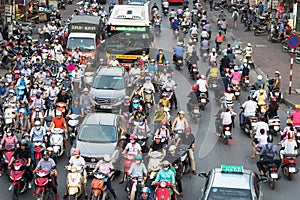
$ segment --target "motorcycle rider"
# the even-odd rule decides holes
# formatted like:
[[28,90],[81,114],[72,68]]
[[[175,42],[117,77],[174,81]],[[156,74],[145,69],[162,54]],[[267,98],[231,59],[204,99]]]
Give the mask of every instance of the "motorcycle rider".
[[184,117],[185,113],[184,111],[179,111],[177,114],[177,116],[174,121],[172,125],[172,129],[171,127],[172,132],[179,130],[186,130],[189,126],[187,119]]
[[44,141],[44,137],[46,134],[46,130],[44,126],[41,127],[41,122],[39,121],[35,121],[34,126],[34,128],[33,126],[30,132],[30,137],[31,137],[33,142],[38,141]]
[[197,95],[198,91],[198,86],[194,85],[192,87],[192,91],[186,96],[190,99],[189,100],[187,103],[187,110],[189,113],[193,112],[192,108],[197,105],[198,107],[198,99]]
[[225,77],[225,70],[223,69],[230,68],[230,58],[229,60],[228,55],[227,53],[223,53],[223,57],[220,62],[221,62],[220,65],[220,73],[222,77]]
[[257,133],[254,135],[254,139],[252,143],[253,143],[253,156],[252,154],[251,158],[255,158],[256,156],[264,145],[267,144],[267,140],[268,136],[267,131],[263,128],[261,128],[258,135]]
[[209,62],[213,65],[211,66],[215,66],[212,64],[215,63],[216,65],[218,54],[216,53],[216,49],[214,48],[212,48],[212,50],[210,54],[209,55]]
[[72,114],[79,115],[81,120],[82,119],[84,118],[84,110],[83,108],[79,103],[78,99],[75,99],[73,105],[71,105],[69,111],[66,116],[66,118],[70,117],[68,116]]
[[106,182],[105,181],[107,188],[113,196],[115,200],[117,200],[118,199],[114,190],[111,185],[111,178],[113,175],[115,171],[115,169],[111,160],[111,158],[109,154],[105,154],[103,158],[103,160],[99,160],[97,164],[96,165],[95,169],[92,171],[95,172],[104,173],[108,178]]
[[177,14],[174,9],[171,9],[170,13],[169,14],[169,21],[171,21],[171,20],[176,18]]
[[267,119],[271,119],[276,116],[278,116],[278,115],[277,111],[279,110],[279,106],[277,102],[277,98],[276,97],[272,97],[271,100],[271,101],[268,106],[267,109],[266,116],[267,114]]
[[143,187],[141,191],[141,195],[138,199],[137,197],[137,200],[154,200],[150,195],[151,191],[150,188],[146,187]]
[[251,43],[247,43],[247,47],[244,47],[246,48],[242,51],[245,52],[243,54],[246,60],[247,58],[248,62],[252,60],[252,51],[253,53],[252,44]]
[[[20,143],[20,148],[17,148],[14,153],[14,154],[11,159],[10,163],[7,165],[11,166],[15,160],[20,159],[25,159],[27,163],[26,165],[26,169],[25,180],[27,181],[28,187],[30,190],[32,186],[31,184],[32,178],[33,180],[31,165],[31,151],[28,147],[28,142],[24,139],[22,139]],[[12,187],[12,184],[9,189],[9,191]]]
[[59,128],[65,131],[63,133],[63,138],[66,151],[66,156],[69,157],[68,145],[66,137],[67,132],[68,134],[68,129],[67,124],[65,118],[62,117],[62,113],[60,111],[56,111],[56,117],[53,118],[49,128],[48,131],[50,132],[52,128]]
[[67,92],[65,87],[62,87],[61,91],[59,92],[54,100],[53,104],[54,102],[54,106],[55,105],[59,102],[65,103],[66,104],[66,108],[64,109],[66,109],[65,113],[67,113],[68,108],[70,104],[69,105],[71,98],[71,97]]
[[95,107],[94,101],[92,99],[91,94],[90,96],[88,88],[84,88],[83,93],[84,94],[81,94],[80,98],[80,102],[79,102],[80,104],[83,108],[88,107]]
[[293,126],[300,126],[300,104],[298,104],[295,106],[295,110],[290,114],[290,117],[293,121]]
[[177,61],[179,57],[183,58],[184,52],[184,47],[183,49],[182,44],[181,42],[177,42],[177,45],[174,49],[175,54],[173,56],[173,61],[176,62],[177,62]]
[[168,121],[170,116],[169,115],[164,109],[165,106],[161,103],[159,103],[159,109],[154,113],[154,117],[153,118],[152,124],[154,124],[154,130],[157,130],[162,122],[164,120]]
[[193,25],[190,29],[190,36],[192,37],[194,35],[198,35],[198,31],[199,31],[196,24],[194,22]]
[[275,154],[278,154],[276,145],[273,145],[273,139],[272,135],[268,135],[267,138],[267,144],[263,145],[261,151],[259,155],[263,158],[257,162],[257,166],[261,176],[265,176],[263,169],[263,166],[270,163],[273,163],[277,165],[277,168],[279,168],[281,161],[277,159],[275,159]]
[[51,180],[50,184],[53,191],[55,195],[56,200],[59,200],[59,196],[57,190],[57,179],[58,173],[57,175],[56,165],[53,159],[49,157],[51,156],[50,155],[46,150],[43,155],[43,157],[38,163],[34,171],[33,171],[34,173],[40,170],[44,170],[48,172],[49,172],[49,177]]
[[158,15],[156,15],[154,19],[154,23],[155,27],[154,25],[155,29],[158,29],[159,33],[161,33],[161,26],[162,20],[160,16]]
[[153,183],[164,181],[168,182],[172,184],[172,189],[170,189],[171,196],[172,196],[174,192],[173,193],[174,188],[176,191],[175,184],[175,174],[173,170],[170,170],[171,167],[169,161],[165,160],[162,163],[162,169],[160,169]]
[[231,80],[231,83],[234,84],[239,84],[239,83],[241,79],[241,75],[239,70],[239,66],[235,65],[237,66],[234,66],[234,70],[231,74],[231,78],[230,76]]
[[159,52],[156,56],[156,62],[159,64],[164,64],[166,60],[166,56],[163,54],[163,50],[161,49],[159,49]]
[[[145,165],[142,161],[143,161],[142,156],[143,155],[138,154],[135,158],[135,162],[131,165],[129,171],[128,170],[128,175],[132,177],[134,180],[134,178],[143,177],[143,178],[147,176],[147,169]],[[136,191],[136,183],[131,183],[131,191]]]
[[287,140],[283,141],[283,143],[281,145],[282,147],[280,151],[280,156],[281,160],[282,160],[285,154],[293,154],[297,155],[297,150],[296,152],[297,147],[297,143],[294,138],[294,130],[289,130],[287,136],[288,134]]
[[208,86],[205,75],[201,74],[203,75],[201,75],[199,80],[197,80],[196,84],[198,87],[197,96],[199,97],[201,93],[205,93],[207,98],[208,103],[209,102],[208,87]]
[[248,100],[241,105],[243,106],[241,106],[243,110],[243,111],[240,116],[241,116],[240,119],[240,124],[243,125],[244,125],[245,121],[245,117],[254,116],[256,115],[257,103],[258,102],[253,101],[253,98],[252,97],[248,97]]
[[241,77],[243,80],[243,77],[247,76],[249,77],[250,72],[250,68],[251,68],[249,64],[248,65],[248,61],[247,59],[243,59],[243,61],[241,65],[240,66],[240,71],[242,72]]
[[209,54],[209,50],[210,42],[209,41],[205,36],[201,42],[201,53],[203,58],[204,54],[205,52],[207,57]]
[[148,154],[148,155],[152,155],[150,154],[154,151],[158,151],[162,153],[164,158],[165,154],[166,156],[166,151],[164,147],[164,145],[161,140],[162,140],[162,136],[160,135],[156,135],[155,137],[154,135],[154,140],[150,147]]
[[[174,80],[173,80],[171,75],[169,75],[168,78],[167,82],[165,82],[162,88],[163,91],[166,91],[167,88],[170,88],[173,93],[172,97],[174,105],[175,105],[175,111],[177,108],[177,100],[175,92],[176,88],[176,84],[177,85]],[[171,106],[170,109],[172,109]]]
[[141,135],[147,137],[147,138],[151,136],[150,134],[150,130],[149,126],[148,126],[146,121],[145,118],[140,118],[140,121],[138,125],[136,126],[135,127],[132,134],[135,135]]
[[[84,191],[85,195],[85,199],[88,199],[87,188],[86,190],[87,174],[85,169],[86,167],[86,163],[84,159],[80,154],[80,150],[78,149],[74,149],[72,153],[72,156],[69,161],[69,165],[65,167],[67,168],[71,166],[77,167],[81,167],[82,168],[78,171],[80,172],[82,177],[81,182],[81,183],[83,186]],[[66,199],[67,195],[67,188],[66,191],[63,197],[63,199]]]
[[54,161],[57,166],[57,155],[55,154],[54,153],[53,147],[49,147],[46,149],[49,154],[49,157],[54,160]]
[[218,33],[215,37],[215,42],[217,51],[219,51],[220,47],[221,43],[222,44],[224,37],[224,35],[223,35],[221,30],[220,29]]

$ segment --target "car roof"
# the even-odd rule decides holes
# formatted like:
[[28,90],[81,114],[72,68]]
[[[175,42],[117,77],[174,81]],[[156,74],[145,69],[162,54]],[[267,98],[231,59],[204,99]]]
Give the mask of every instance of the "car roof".
[[251,170],[244,170],[244,172],[242,173],[221,173],[221,168],[215,168],[214,171],[214,179],[212,182],[212,187],[230,188],[243,189],[250,189]]
[[83,125],[115,125],[116,118],[119,116],[117,114],[107,113],[91,113],[87,115],[83,123]]
[[124,68],[118,67],[102,67],[97,73],[97,75],[101,75],[114,76],[123,76],[125,72]]

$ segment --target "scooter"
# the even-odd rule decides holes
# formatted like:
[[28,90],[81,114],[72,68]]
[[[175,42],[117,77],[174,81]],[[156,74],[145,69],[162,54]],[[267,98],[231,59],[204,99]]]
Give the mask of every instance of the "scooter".
[[207,103],[207,96],[205,92],[200,92],[200,94],[198,98],[199,106],[201,110],[205,110],[204,109]]
[[148,167],[148,171],[150,175],[149,176],[149,180],[152,182],[155,178],[158,172],[161,168],[161,164],[160,163],[163,158],[163,154],[162,153],[157,151],[154,151],[150,153],[149,158]]
[[265,174],[269,183],[270,187],[272,190],[275,189],[275,183],[279,178],[277,165],[273,163],[270,163],[264,166]]
[[192,79],[193,80],[195,80],[197,75],[199,74],[198,67],[194,65],[193,67],[193,64],[189,72],[190,76]]
[[181,69],[183,66],[183,57],[177,57],[175,63],[176,68],[177,70],[181,70]]
[[170,188],[168,187],[172,186],[172,183],[163,181],[159,182],[154,183],[154,185],[158,187],[156,188],[155,193],[155,199],[158,200],[170,200],[171,198]]
[[164,16],[167,16],[169,11],[169,7],[163,7],[163,12]]
[[228,6],[228,4],[226,0],[222,0],[221,2],[215,2],[213,7],[215,11],[216,11],[227,8]]
[[198,118],[199,120],[201,116],[199,106],[198,104],[194,104],[196,105],[192,105],[192,106],[190,114],[190,118],[194,120],[192,121],[196,124],[198,122]]
[[232,135],[231,133],[230,126],[223,126],[221,133],[221,136],[220,136],[223,140],[226,145],[228,144],[230,138],[231,139],[232,139]]
[[15,151],[15,146],[11,144],[5,144],[5,146],[3,150],[3,162],[2,166],[4,170],[12,168],[8,166]]
[[84,190],[82,182],[82,178],[83,178],[80,172],[80,169],[81,171],[82,167],[71,166],[67,166],[67,170],[69,171],[67,177],[67,194],[71,199],[73,196],[73,199],[79,199],[79,198],[82,194]]
[[273,135],[273,136],[277,136],[278,134],[279,132],[280,134],[280,124],[281,122],[278,116],[273,117],[271,120],[270,118],[268,122],[269,128],[269,133]]
[[190,167],[190,163],[189,152],[187,150],[190,146],[191,145],[180,144],[178,148],[181,156],[182,166],[182,174],[186,173],[188,170],[189,165]]
[[272,92],[271,93],[271,97],[275,97],[279,100],[278,101],[282,103],[283,101],[283,95],[279,88],[274,88]]
[[258,24],[256,25],[254,25],[253,32],[254,30],[254,35],[257,36],[258,36],[262,34],[266,34],[268,33],[268,29],[267,25],[263,24],[265,25]]
[[235,94],[236,101],[240,95],[240,88],[239,83],[235,84],[234,82],[232,85],[234,96]]
[[91,190],[92,188],[91,195],[91,200],[105,200],[106,198],[107,193],[106,190],[105,181],[106,175],[104,173],[100,173],[97,172],[93,173],[94,177],[91,183]]
[[124,174],[123,181],[125,178],[126,180],[128,176],[128,172],[131,166],[135,161],[135,154],[125,154],[124,157],[125,159],[123,165],[124,170]]
[[282,163],[282,167],[281,165],[283,173],[288,179],[288,180],[292,180],[293,179],[293,175],[297,173],[298,173],[299,170],[296,167],[296,159],[298,155],[299,154],[284,154],[283,156]]
[[49,176],[49,172],[44,170],[40,170],[36,172],[36,176],[34,180],[34,184],[36,189],[33,195],[37,197],[37,200],[46,200],[50,198]]
[[[247,116],[249,117],[245,117],[244,125],[241,126],[241,128],[245,134],[250,135],[248,136],[252,137],[254,133],[253,131],[253,127],[255,124],[256,122],[257,124],[258,118],[255,116]],[[241,112],[240,115],[242,114]]]
[[142,188],[144,185],[144,181],[143,177],[139,176],[140,177],[130,177],[127,182],[127,185],[126,190],[128,193],[128,198],[131,200],[137,199],[137,198],[141,196],[141,192]]
[[15,118],[15,109],[12,105],[8,104],[8,107],[5,109],[4,114],[5,123],[7,126],[11,126],[9,125],[12,124]]
[[42,154],[45,149],[43,142],[44,141],[34,141],[34,152],[35,164],[37,165],[41,158],[42,158]]
[[54,154],[57,154],[55,155],[59,156],[63,155],[64,151],[64,146],[62,132],[63,134],[63,129],[58,128],[54,128],[51,132],[52,132],[52,134],[50,138],[50,143],[53,148]]
[[198,41],[198,34],[193,34],[192,33],[191,38],[194,44],[196,44]]
[[74,114],[70,114],[72,115],[69,115],[68,126],[69,126],[70,140],[71,146],[72,146],[74,141],[76,138],[78,132],[77,131],[77,126],[79,123],[79,115]]
[[27,161],[24,159],[19,159],[13,163],[13,166],[10,172],[10,179],[12,182],[12,186],[11,184],[10,188],[12,191],[12,199],[14,200],[18,200],[20,196],[20,194],[24,193],[27,189],[27,182],[24,177],[25,177],[26,170],[25,165],[26,167]]
[[241,87],[243,91],[247,91],[247,89],[250,85],[249,76],[245,76],[242,78]]

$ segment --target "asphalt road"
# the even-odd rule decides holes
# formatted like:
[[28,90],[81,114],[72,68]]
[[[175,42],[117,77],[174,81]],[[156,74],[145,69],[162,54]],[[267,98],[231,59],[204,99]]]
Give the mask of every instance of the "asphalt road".
[[[256,164],[256,159],[251,159],[252,151],[252,147],[250,138],[242,133],[238,126],[233,130],[233,139],[227,146],[213,133],[215,132],[213,115],[218,111],[219,105],[213,99],[214,95],[210,92],[210,103],[206,106],[205,110],[201,112],[201,118],[199,123],[195,124],[190,121],[191,129],[196,138],[196,144],[195,155],[197,172],[206,172],[213,168],[224,164],[243,165],[245,168],[257,171]],[[293,181],[289,181],[283,176],[277,183],[275,190],[271,190],[266,183],[264,186],[264,199],[268,200],[275,199],[299,199],[298,187],[300,178],[296,175]],[[164,16],[162,32],[161,36],[155,38],[155,44],[151,51],[152,58],[157,53],[159,48],[162,48],[171,62],[172,48],[175,47],[176,41],[172,36],[172,32],[168,23],[167,17]],[[186,110],[187,96],[191,89],[193,82],[189,77],[185,68],[180,71],[175,71],[174,78],[178,85],[176,92],[179,104],[179,110]],[[204,187],[204,180],[196,176],[187,173],[183,178],[183,191],[184,197],[181,199],[190,199],[194,200],[199,199],[203,185]],[[65,189],[66,175],[67,171],[62,167],[68,163],[66,157],[59,158],[58,170],[59,176],[58,182],[60,198],[62,199]],[[1,193],[0,200],[10,199],[10,191],[8,191],[9,184],[7,176],[3,175],[0,179],[0,189]],[[124,184],[120,186],[117,182],[118,178],[112,183],[120,200],[127,200],[124,188]],[[279,115],[282,122],[282,129],[285,123],[286,109],[289,109],[284,105],[280,105]],[[34,189],[32,189],[23,194],[20,199],[28,200],[33,198],[32,196]],[[198,65],[201,73],[206,73],[207,63],[200,61]],[[248,93],[242,92],[240,100],[243,103]],[[216,19],[217,12],[212,12],[212,14],[209,13],[211,19]],[[239,113],[238,103],[235,101],[235,111]],[[213,31],[216,31],[216,26],[213,24]],[[238,125],[238,116],[234,122]],[[67,12],[74,10],[72,6]],[[226,42],[230,42],[229,38]]]

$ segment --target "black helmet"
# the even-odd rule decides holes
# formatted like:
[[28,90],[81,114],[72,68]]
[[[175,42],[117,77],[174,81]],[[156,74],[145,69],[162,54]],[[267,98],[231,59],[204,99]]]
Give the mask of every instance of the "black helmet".
[[268,135],[267,137],[267,141],[268,143],[272,143],[273,142],[273,138],[272,135]]
[[23,139],[22,138],[20,145],[23,146],[28,146],[28,144],[27,140]]

